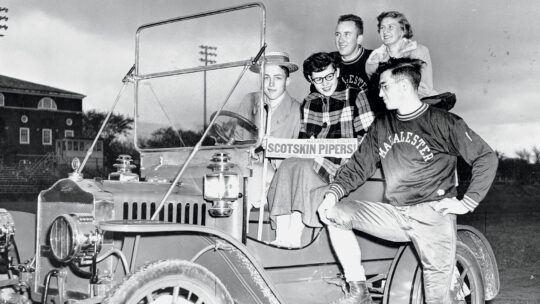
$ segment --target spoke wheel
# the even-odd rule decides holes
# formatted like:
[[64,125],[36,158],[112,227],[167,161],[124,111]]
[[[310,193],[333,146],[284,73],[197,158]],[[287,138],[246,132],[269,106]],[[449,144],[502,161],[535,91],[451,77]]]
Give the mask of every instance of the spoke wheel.
[[[456,268],[460,276],[456,276],[457,282],[454,293],[454,303],[465,304],[484,304],[484,285],[480,267],[473,253],[465,244],[458,242],[456,249]],[[421,304],[425,303],[424,299],[422,273],[419,265],[414,282],[411,304]]]
[[126,278],[119,286],[106,296],[104,303],[117,304],[121,303],[130,304],[210,304],[233,303],[232,299],[225,287],[217,277],[205,268],[199,265],[187,261],[175,260],[167,260],[153,263],[145,266]]

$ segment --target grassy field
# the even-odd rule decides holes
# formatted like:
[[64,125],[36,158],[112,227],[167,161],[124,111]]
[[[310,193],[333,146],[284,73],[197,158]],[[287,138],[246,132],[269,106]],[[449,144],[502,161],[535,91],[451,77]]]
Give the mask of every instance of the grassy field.
[[501,283],[500,295],[489,304],[522,303],[540,303],[540,185],[523,185],[495,184],[486,198],[472,214],[461,216],[457,221],[462,224],[469,224],[483,232],[492,245],[499,267]]

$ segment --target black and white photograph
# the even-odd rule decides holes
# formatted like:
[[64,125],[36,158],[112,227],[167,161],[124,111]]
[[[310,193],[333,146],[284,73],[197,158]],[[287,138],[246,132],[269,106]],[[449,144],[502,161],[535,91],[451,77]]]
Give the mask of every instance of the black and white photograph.
[[464,303],[515,304],[540,303],[540,38],[540,4],[517,0],[379,0],[258,0],[154,0],[0,0],[0,303],[19,304],[166,304],[209,303],[382,304]]

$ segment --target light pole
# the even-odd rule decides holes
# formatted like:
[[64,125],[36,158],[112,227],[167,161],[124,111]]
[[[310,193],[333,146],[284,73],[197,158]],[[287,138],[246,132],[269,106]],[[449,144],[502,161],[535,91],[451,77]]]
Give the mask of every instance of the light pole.
[[[218,47],[209,46],[205,45],[201,45],[198,47],[202,50],[199,52],[203,57],[199,59],[199,60],[204,63],[204,66],[207,66],[209,64],[214,64],[217,62],[214,60],[210,59],[210,57],[215,57],[218,55],[215,53],[210,52],[212,51],[216,51]],[[203,120],[204,124],[203,126],[203,130],[205,130],[207,125],[207,107],[206,84],[206,71],[203,71],[203,108],[204,106],[203,113]]]

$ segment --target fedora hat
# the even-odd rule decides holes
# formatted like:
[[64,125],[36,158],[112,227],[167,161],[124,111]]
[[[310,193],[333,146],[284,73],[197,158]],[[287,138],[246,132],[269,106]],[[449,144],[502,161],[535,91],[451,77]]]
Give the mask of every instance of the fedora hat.
[[[284,52],[267,52],[264,57],[265,63],[267,65],[271,64],[274,65],[278,65],[287,68],[290,74],[298,70],[298,66],[295,64],[290,62],[288,53]],[[261,67],[260,61],[250,67],[250,71],[257,73],[260,73]]]

